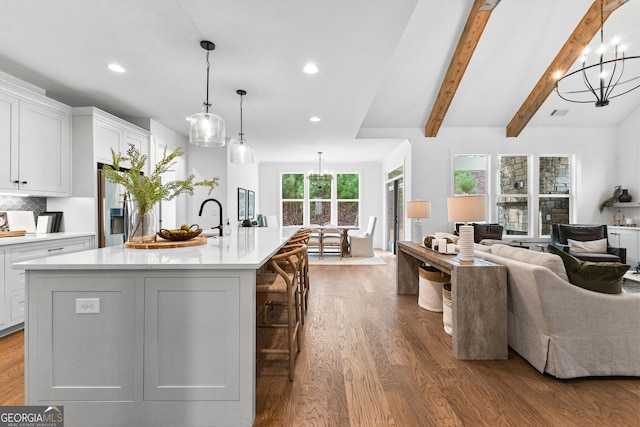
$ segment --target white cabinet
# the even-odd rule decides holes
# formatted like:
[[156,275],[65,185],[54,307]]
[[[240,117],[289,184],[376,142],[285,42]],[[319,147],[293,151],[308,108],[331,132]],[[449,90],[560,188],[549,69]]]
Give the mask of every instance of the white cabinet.
[[608,240],[610,246],[615,247],[626,248],[626,264],[633,266],[638,265],[640,250],[640,229],[633,227],[628,227],[608,226]]
[[0,252],[0,305],[0,337],[9,329],[24,322],[25,298],[25,274],[24,270],[12,268],[12,263],[59,254],[77,252],[92,249],[95,245],[93,236],[81,236],[83,237],[54,238],[42,241],[36,241],[11,245],[5,245]]
[[[16,87],[14,91],[0,91],[0,148],[3,154],[0,158],[0,190],[4,193],[20,195],[27,194],[34,196],[68,196],[70,192],[69,160],[70,156],[70,108],[40,95]],[[0,83],[0,88],[5,89],[4,83]]]

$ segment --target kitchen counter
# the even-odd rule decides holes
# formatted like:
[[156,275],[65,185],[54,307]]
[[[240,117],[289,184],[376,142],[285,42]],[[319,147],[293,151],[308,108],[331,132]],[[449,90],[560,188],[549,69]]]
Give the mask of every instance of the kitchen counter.
[[195,268],[236,269],[257,269],[277,251],[297,230],[297,228],[243,228],[233,229],[230,236],[208,237],[206,245],[167,249],[127,249],[122,246],[115,246],[93,250],[71,255],[61,255],[54,258],[42,258],[21,263],[19,267],[34,270],[61,269],[71,270],[148,269],[191,269]]
[[21,244],[26,243],[45,242],[76,237],[81,237],[94,236],[94,233],[86,232],[61,232],[57,233],[37,234],[32,233],[17,237],[0,237],[0,247],[8,245]]
[[208,239],[206,245],[182,248],[146,250],[111,247],[27,261],[19,264],[27,273],[27,305],[25,325],[25,405],[63,405],[66,427],[90,425],[94,427],[118,425],[163,426],[252,426],[255,414],[256,350],[256,306],[255,289],[256,271],[295,234],[296,229],[264,228],[241,228],[232,230],[232,235]]

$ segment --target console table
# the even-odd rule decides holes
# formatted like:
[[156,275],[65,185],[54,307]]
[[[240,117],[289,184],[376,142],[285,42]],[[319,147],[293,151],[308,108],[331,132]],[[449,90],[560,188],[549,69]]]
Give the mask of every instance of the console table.
[[458,255],[445,255],[427,248],[420,243],[398,242],[397,251],[397,294],[418,294],[419,267],[425,263],[451,275],[452,301],[452,350],[454,358],[464,360],[506,360],[508,356],[507,315],[507,267],[476,258],[473,262],[460,261]]

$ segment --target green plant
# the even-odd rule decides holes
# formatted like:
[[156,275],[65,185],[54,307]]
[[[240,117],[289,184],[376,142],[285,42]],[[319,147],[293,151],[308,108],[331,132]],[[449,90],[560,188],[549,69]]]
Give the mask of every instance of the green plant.
[[474,178],[470,171],[457,170],[454,172],[455,194],[476,194],[476,189],[478,185],[478,180]]
[[[184,180],[178,180],[162,183],[161,175],[169,170],[176,163],[176,159],[183,155],[183,151],[179,148],[168,154],[165,148],[162,158],[157,163],[149,176],[140,175],[148,158],[134,146],[130,144],[125,156],[111,149],[113,166],[105,165],[102,169],[107,180],[123,186],[129,200],[134,200],[141,215],[153,209],[154,205],[163,200],[168,201],[183,193],[193,194],[195,186],[209,187],[209,193],[219,185],[219,177],[214,177],[213,179],[194,182],[195,175],[191,175]],[[127,171],[120,171],[121,163],[129,161],[130,166]]]
[[614,203],[618,202],[618,198],[622,192],[621,185],[616,185],[614,189],[612,196],[604,201],[600,204],[599,209],[600,213],[602,213],[604,208],[607,207],[612,207]]

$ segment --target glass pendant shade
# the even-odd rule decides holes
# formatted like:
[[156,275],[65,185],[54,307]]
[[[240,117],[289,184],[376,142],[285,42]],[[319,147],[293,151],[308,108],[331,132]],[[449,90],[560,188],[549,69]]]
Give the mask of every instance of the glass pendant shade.
[[245,141],[241,140],[234,140],[229,144],[230,158],[230,162],[240,164],[254,164],[254,152],[253,148],[251,144]]
[[190,118],[190,123],[189,142],[194,145],[206,147],[221,147],[225,145],[225,124],[223,119],[215,114],[203,112],[194,114]]

